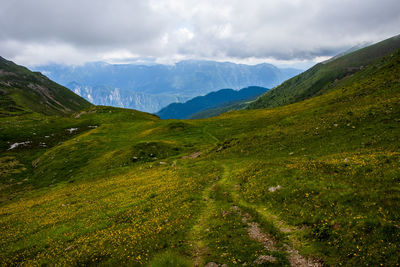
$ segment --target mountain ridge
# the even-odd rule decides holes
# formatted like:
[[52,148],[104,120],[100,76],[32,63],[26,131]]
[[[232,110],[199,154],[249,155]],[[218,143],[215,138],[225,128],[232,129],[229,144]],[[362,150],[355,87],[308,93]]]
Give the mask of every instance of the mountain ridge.
[[68,115],[92,105],[82,98],[76,95],[68,89],[52,81],[45,76],[38,72],[32,72],[26,68],[0,57],[0,93],[2,96],[0,108],[2,115],[8,115],[17,114],[23,112],[36,112],[49,115]]
[[208,109],[214,109],[220,106],[225,106],[233,102],[242,101],[255,98],[268,90],[267,88],[254,86],[250,86],[239,90],[227,89],[223,89],[213,92],[211,92],[203,96],[198,96],[183,103],[173,103],[162,109],[156,113],[161,119],[185,119],[189,118],[197,113],[202,112]]
[[[81,66],[72,66],[52,64],[45,66],[37,66],[31,69],[43,72],[55,81],[67,87],[75,92],[80,92],[81,96],[95,104],[132,108],[148,112],[156,112],[171,103],[178,102],[183,102],[194,97],[224,88],[240,89],[249,86],[258,86],[270,88],[301,72],[300,70],[288,68],[281,69],[270,64],[248,65],[223,62],[196,60],[187,60],[171,65],[154,64],[150,65],[122,64],[111,64],[100,62],[87,63]],[[119,92],[118,98],[112,97],[116,88]]]
[[252,109],[261,108],[274,107],[293,103],[304,100],[330,90],[338,81],[361,70],[370,64],[383,57],[393,52],[400,47],[400,34],[393,37],[357,50],[332,59],[315,65],[308,70],[286,81],[280,85],[272,89],[253,102],[249,104],[248,108]]

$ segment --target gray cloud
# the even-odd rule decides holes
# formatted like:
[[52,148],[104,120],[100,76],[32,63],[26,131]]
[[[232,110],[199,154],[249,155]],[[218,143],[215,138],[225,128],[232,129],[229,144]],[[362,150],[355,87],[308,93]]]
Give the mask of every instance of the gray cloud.
[[0,47],[1,55],[23,64],[40,64],[48,62],[80,63],[93,60],[117,60],[124,61],[129,58],[154,58],[169,60],[184,58],[232,59],[238,61],[251,59],[294,60],[312,60],[317,57],[330,56],[342,50],[362,42],[377,41],[400,33],[400,5],[397,0],[326,0],[322,1],[296,0],[267,1],[263,0],[222,0],[218,1],[206,0],[159,0],[116,0],[112,1],[104,0],[68,0],[63,1],[45,0],[3,0],[0,12]]

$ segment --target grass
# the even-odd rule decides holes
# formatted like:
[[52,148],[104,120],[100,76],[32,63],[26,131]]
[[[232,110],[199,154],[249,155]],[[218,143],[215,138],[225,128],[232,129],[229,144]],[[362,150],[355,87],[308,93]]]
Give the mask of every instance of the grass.
[[155,257],[149,264],[150,267],[161,267],[165,266],[178,267],[186,267],[191,266],[191,262],[187,259],[178,254],[175,253],[171,251],[168,251],[156,256]]
[[[7,245],[6,255],[11,253],[13,257],[0,256],[5,264],[17,263],[32,264],[81,264],[102,262],[103,264],[120,263],[143,263],[148,261],[152,255],[165,248],[179,248],[186,245],[182,242],[198,204],[193,200],[210,178],[206,176],[204,170],[208,169],[212,176],[212,167],[191,165],[191,173],[196,172],[201,167],[204,175],[197,180],[193,180],[187,171],[174,170],[164,166],[150,167],[140,170],[136,169],[129,173],[101,181],[77,182],[70,184],[62,184],[22,198],[1,208],[2,218],[1,230],[2,234],[2,247]],[[29,242],[24,238],[29,234]],[[23,221],[20,220],[23,212]]]
[[[204,264],[211,261],[230,266],[246,262],[250,265],[262,254],[277,257],[276,266],[289,265],[285,251],[268,251],[259,243],[250,238],[240,215],[231,209],[236,205],[246,212],[278,241],[278,247],[291,246],[307,256],[321,259],[327,265],[361,266],[368,265],[396,266],[399,261],[399,194],[400,79],[400,52],[389,56],[340,81],[328,92],[295,104],[270,109],[242,110],[203,120],[161,120],[152,115],[130,110],[106,107],[92,107],[68,117],[46,116],[35,113],[0,118],[0,192],[0,262],[4,265],[145,265],[158,266],[168,264],[185,267],[199,261]],[[30,145],[8,150],[11,143],[32,140]],[[69,133],[69,128],[78,128],[77,132]],[[271,192],[271,188],[280,185],[279,189]]]
[[0,67],[1,71],[0,80],[0,94],[2,99],[0,101],[0,117],[4,117],[27,114],[38,113],[46,115],[62,115],[71,114],[75,112],[91,106],[91,104],[68,89],[50,80],[40,73],[30,71],[26,68],[15,64],[0,57]]
[[330,91],[337,88],[337,83],[349,76],[353,75],[379,59],[396,51],[400,45],[400,36],[395,36],[388,39],[340,57],[331,61],[320,63],[299,75],[292,78],[264,94],[255,101],[250,103],[248,107],[252,109],[273,107],[285,105],[301,101]]

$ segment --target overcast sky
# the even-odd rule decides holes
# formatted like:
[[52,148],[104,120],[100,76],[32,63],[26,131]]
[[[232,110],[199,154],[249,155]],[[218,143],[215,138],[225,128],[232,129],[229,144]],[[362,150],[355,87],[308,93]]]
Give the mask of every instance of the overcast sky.
[[223,60],[253,64],[263,62],[269,62],[277,65],[318,61],[361,43],[378,41],[400,33],[400,0],[225,0],[55,0],[0,0],[0,55],[21,64],[30,66],[52,62],[56,63],[79,64],[89,61],[123,62],[144,61],[154,61],[164,63],[170,63],[183,59],[200,59]]

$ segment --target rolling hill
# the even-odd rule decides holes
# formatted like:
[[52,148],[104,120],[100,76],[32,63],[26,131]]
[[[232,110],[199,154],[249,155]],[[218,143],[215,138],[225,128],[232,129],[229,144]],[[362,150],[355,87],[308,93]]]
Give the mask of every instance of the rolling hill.
[[204,112],[201,114],[207,114],[203,111],[210,109],[215,109],[232,105],[233,102],[244,101],[255,98],[268,90],[267,88],[252,86],[236,91],[232,89],[222,89],[215,92],[212,92],[204,96],[199,96],[187,101],[184,103],[173,103],[162,109],[156,113],[161,119],[185,119],[190,118],[197,113]]
[[77,111],[91,106],[91,104],[82,98],[73,93],[68,89],[50,80],[42,74],[29,71],[27,68],[17,65],[12,62],[0,57],[0,93],[1,97],[0,104],[0,116],[5,116],[28,112],[36,112],[48,115],[62,115],[71,114]]
[[[364,50],[364,57],[373,58],[375,52],[381,55],[368,63],[353,63],[363,68],[341,78],[327,89],[302,101],[273,108],[234,111],[203,120],[162,120],[153,115],[133,110],[98,106],[92,106],[66,117],[26,113],[0,118],[0,261],[2,265],[65,265],[198,266],[235,265],[301,266],[395,266],[399,263],[400,231],[399,181],[400,173],[400,126],[400,52],[399,47],[390,51]],[[36,142],[15,146],[11,145],[36,140]]]
[[400,45],[400,34],[391,38],[370,46],[358,50],[333,59],[316,65],[303,73],[292,78],[268,92],[249,105],[249,109],[272,107],[281,106],[304,100],[317,95],[327,92],[333,88],[336,88],[336,84],[342,79],[354,74],[380,58],[396,51]]

